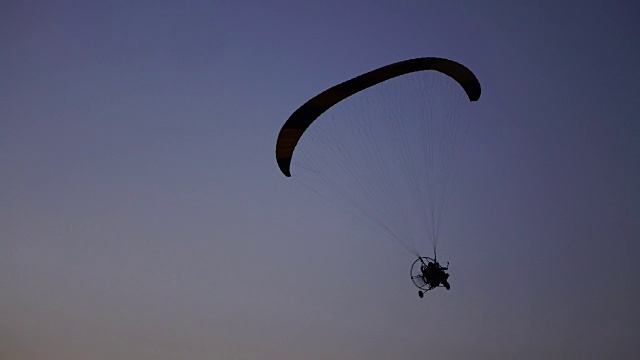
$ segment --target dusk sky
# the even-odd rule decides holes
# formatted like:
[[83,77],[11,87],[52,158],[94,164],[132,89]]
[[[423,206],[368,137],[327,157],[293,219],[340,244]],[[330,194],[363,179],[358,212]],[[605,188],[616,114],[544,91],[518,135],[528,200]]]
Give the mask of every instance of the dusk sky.
[[[24,1],[4,0],[0,10],[0,358],[38,360],[141,359],[640,359],[640,102],[636,98],[640,90],[640,6],[632,1],[475,1],[188,1]],[[451,263],[451,291],[439,287],[420,300],[408,274],[415,257],[369,223],[363,222],[281,174],[274,158],[278,131],[292,112],[312,96],[351,77],[396,61],[427,56],[450,58],[471,68],[482,84],[482,98],[469,107],[470,126],[444,222],[438,256]]]

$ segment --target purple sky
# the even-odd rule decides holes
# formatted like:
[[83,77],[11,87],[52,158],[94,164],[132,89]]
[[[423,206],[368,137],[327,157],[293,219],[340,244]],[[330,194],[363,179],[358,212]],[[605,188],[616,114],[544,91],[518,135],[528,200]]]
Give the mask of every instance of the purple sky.
[[[427,357],[437,359],[640,359],[640,278],[638,274],[640,198],[640,102],[633,96],[640,91],[639,6],[630,1],[320,1],[313,5],[299,1],[6,1],[0,5],[0,358],[9,359],[397,359]],[[482,83],[483,95],[471,112],[473,119],[461,167],[464,175],[456,184],[446,218],[448,236],[439,249],[451,263],[451,292],[440,289],[419,300],[407,274],[413,256],[371,226],[352,219],[280,174],[273,154],[278,131],[291,112],[316,93],[358,74],[392,62],[423,56],[447,57],[471,67]]]

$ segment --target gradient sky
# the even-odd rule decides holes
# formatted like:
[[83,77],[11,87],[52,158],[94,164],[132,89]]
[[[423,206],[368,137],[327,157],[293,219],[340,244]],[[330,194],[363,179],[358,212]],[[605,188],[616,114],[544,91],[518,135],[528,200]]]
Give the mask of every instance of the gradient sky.
[[[512,1],[10,1],[0,4],[0,357],[4,359],[521,359],[640,359],[640,278],[638,274],[640,227],[640,102],[634,99],[640,88],[640,7],[631,1]],[[358,74],[392,62],[422,56],[453,58],[474,70],[483,85],[482,99],[473,106],[473,122],[466,144],[461,180],[456,185],[447,215],[447,238],[438,250],[451,262],[451,291],[433,291],[420,300],[407,274],[413,256],[368,225],[351,219],[281,175],[274,160],[276,134],[290,113],[316,93]]]

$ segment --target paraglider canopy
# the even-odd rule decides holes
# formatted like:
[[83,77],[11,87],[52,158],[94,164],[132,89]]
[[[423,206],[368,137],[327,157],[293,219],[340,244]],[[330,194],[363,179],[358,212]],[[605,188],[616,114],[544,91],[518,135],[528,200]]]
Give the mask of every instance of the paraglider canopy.
[[470,101],[475,101],[479,99],[481,91],[480,83],[474,74],[466,67],[451,60],[433,57],[425,57],[407,60],[384,66],[356,77],[332,87],[309,100],[292,114],[281,129],[276,143],[276,157],[279,168],[285,176],[291,177],[290,166],[293,153],[298,142],[305,130],[323,113],[334,105],[350,96],[370,87],[390,79],[413,72],[431,70],[438,71],[454,79],[465,91]]

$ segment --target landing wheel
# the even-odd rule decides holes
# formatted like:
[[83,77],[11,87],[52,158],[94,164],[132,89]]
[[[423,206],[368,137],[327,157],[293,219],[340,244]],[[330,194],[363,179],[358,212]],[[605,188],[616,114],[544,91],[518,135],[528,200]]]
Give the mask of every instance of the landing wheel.
[[423,298],[424,294],[425,293],[421,290],[419,290],[418,293],[419,297],[422,298]]

